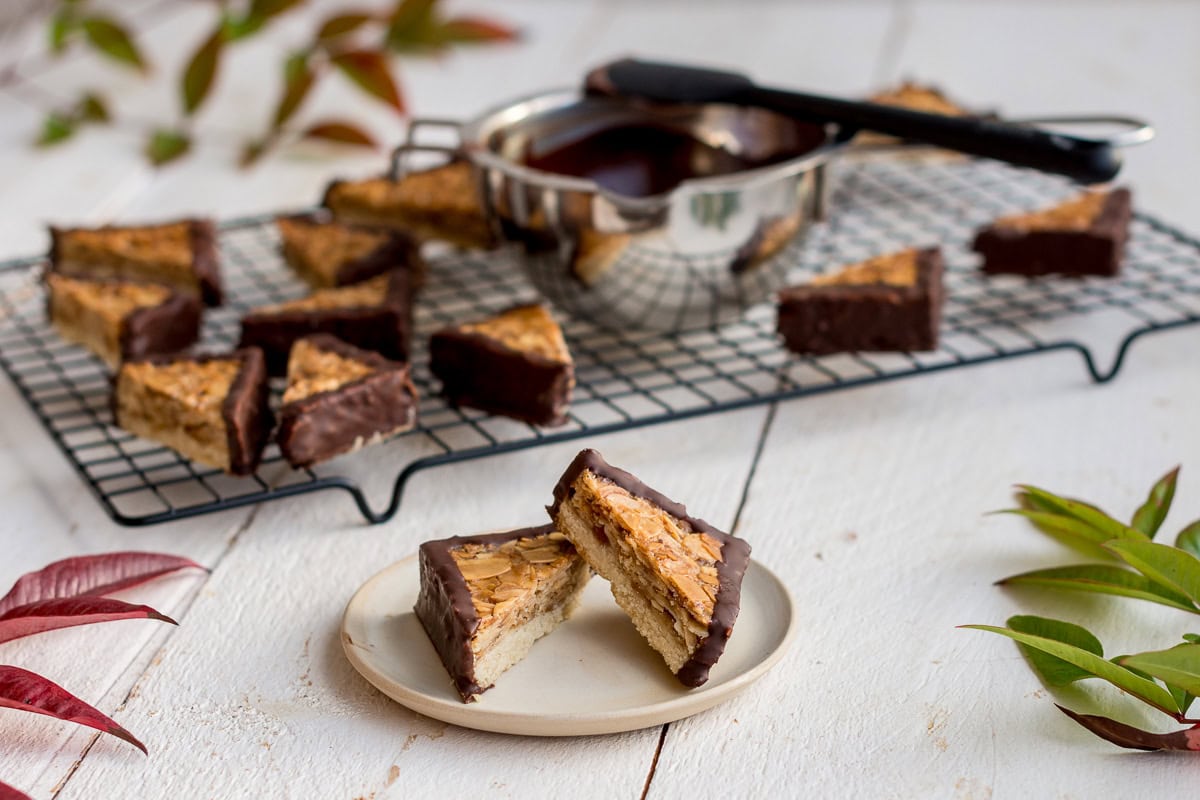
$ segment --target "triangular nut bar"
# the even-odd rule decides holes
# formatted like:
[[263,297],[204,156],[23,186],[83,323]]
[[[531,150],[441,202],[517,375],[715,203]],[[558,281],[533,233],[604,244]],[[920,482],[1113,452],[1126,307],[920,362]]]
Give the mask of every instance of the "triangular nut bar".
[[50,228],[51,246],[49,253],[50,271],[92,278],[117,278],[159,283],[171,286],[182,292],[198,296],[209,306],[221,305],[223,295],[219,267],[215,226],[210,219],[186,219],[162,224],[138,226],[107,226],[96,228]]
[[323,203],[338,220],[363,225],[390,227],[408,232],[420,239],[442,240],[468,248],[489,248],[497,244],[481,203],[471,164],[464,160],[456,160],[442,166],[409,173],[397,180],[384,176],[354,181],[334,181],[326,190]]
[[187,348],[198,339],[201,319],[201,306],[198,298],[162,285],[141,283],[116,279],[88,279],[51,272],[46,275],[47,307],[51,323],[64,339],[83,346],[101,358],[111,368],[115,369],[122,360],[156,354],[172,353]]
[[1132,199],[1129,189],[1118,188],[1107,191],[1089,191],[1049,208],[1003,217],[977,232],[973,248],[984,257],[983,272],[991,274],[1045,275],[1049,274],[1114,276],[1118,274],[1129,234],[1129,227],[1132,216]]
[[544,305],[527,305],[513,308],[488,318],[434,332],[430,342],[430,370],[441,380],[445,396],[456,404],[478,408],[540,425],[555,425],[564,423],[574,384],[574,365],[561,330]]
[[704,683],[723,652],[739,613],[741,582],[749,561],[750,546],[743,540],[720,531],[701,520],[689,516],[685,508],[648,487],[631,474],[610,465],[594,450],[583,450],[571,463],[554,490],[554,505],[548,509],[555,524],[596,572],[610,582],[614,598],[680,681],[690,688]]
[[355,347],[326,334],[318,334],[298,340],[291,349],[288,365],[288,382],[283,397],[277,440],[284,458],[294,467],[306,467],[378,442],[412,428],[416,421],[418,394],[411,381],[407,364],[387,360],[375,353]]
[[200,356],[162,356],[124,362],[116,375],[111,402],[116,425],[134,434],[161,443],[193,461],[237,475],[251,474],[257,467],[274,421],[268,403],[269,387],[263,356],[258,349],[242,349],[231,353]]
[[418,276],[423,270],[417,244],[399,231],[350,225],[334,221],[315,214],[278,217],[276,223],[285,260],[300,278],[316,289],[334,287],[357,283],[393,269],[406,269]]
[[788,287],[779,292],[777,328],[789,350],[806,355],[821,355],[841,352],[922,351],[936,349],[943,301],[943,261],[939,248],[908,249],[879,256],[818,277],[805,284]]
[[410,346],[411,328],[411,282],[407,270],[393,270],[363,282],[343,287],[320,289],[303,298],[253,309],[242,318],[240,346],[260,346],[266,355],[268,368],[272,375],[284,375],[287,369],[288,355],[294,342],[308,335],[325,333],[358,347],[373,351],[393,360],[407,360]]
[[567,540],[550,525],[498,533],[431,541],[420,545],[420,592],[414,609],[465,703],[494,684],[502,673],[524,658],[535,641],[555,628],[572,613],[590,576],[590,569]]

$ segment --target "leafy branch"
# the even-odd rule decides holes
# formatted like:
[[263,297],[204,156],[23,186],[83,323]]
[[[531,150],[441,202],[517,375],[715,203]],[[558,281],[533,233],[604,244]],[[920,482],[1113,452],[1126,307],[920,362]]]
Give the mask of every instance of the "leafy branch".
[[[1177,534],[1174,547],[1152,541],[1161,528],[1173,501],[1179,470],[1177,466],[1157,482],[1127,525],[1088,503],[1059,496],[1033,486],[1019,485],[1018,508],[1002,511],[1025,517],[1040,531],[1075,550],[1121,563],[1085,564],[1032,571],[1004,578],[998,586],[1027,586],[1105,594],[1143,600],[1200,615],[1200,521],[1193,522]],[[1183,642],[1167,649],[1106,658],[1100,640],[1086,629],[1071,622],[1025,615],[1009,618],[1006,627],[973,624],[962,627],[992,632],[1014,640],[1039,678],[1049,687],[1061,687],[1086,678],[1100,678],[1190,729],[1161,734],[1141,730],[1104,716],[1081,714],[1059,705],[1060,710],[1089,731],[1119,746],[1145,750],[1200,750],[1200,718],[1189,717],[1189,710],[1200,693],[1200,634],[1184,634]]]
[[[241,144],[240,164],[249,166],[277,146],[298,139],[312,139],[363,147],[377,147],[375,136],[352,119],[328,118],[297,126],[295,119],[313,92],[329,75],[338,75],[366,95],[400,115],[408,111],[395,69],[395,56],[433,56],[455,46],[515,40],[517,32],[504,25],[474,16],[445,16],[435,0],[398,0],[383,10],[340,10],[318,21],[306,45],[284,55],[281,65],[282,87],[265,130]],[[156,124],[147,132],[144,153],[154,165],[170,163],[188,153],[197,134],[193,123],[217,84],[222,63],[231,47],[268,29],[277,18],[304,4],[306,0],[246,0],[220,3],[215,22],[194,47],[177,81],[181,120],[173,124]],[[89,11],[88,0],[60,0],[49,21],[49,50],[56,57],[79,44],[114,62],[148,75],[152,68],[137,44],[137,37],[119,20]],[[48,109],[37,144],[47,147],[67,140],[87,124],[114,121],[107,104],[96,90],[86,90],[72,107]],[[8,70],[8,78],[20,73]]]
[[[203,567],[189,559],[169,555],[140,552],[120,552],[62,560],[21,577],[0,601],[0,643],[48,631],[94,623],[128,619],[152,619],[175,624],[172,620],[148,606],[132,604],[106,597],[182,569]],[[15,666],[0,664],[0,707],[44,715],[86,726],[117,737],[147,753],[146,747],[129,731],[61,686],[37,674]],[[0,781],[0,799],[29,800],[24,794]]]

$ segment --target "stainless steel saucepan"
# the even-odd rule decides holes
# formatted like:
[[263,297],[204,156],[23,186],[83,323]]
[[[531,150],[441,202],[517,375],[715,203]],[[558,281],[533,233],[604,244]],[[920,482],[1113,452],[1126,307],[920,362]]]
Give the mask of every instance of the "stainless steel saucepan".
[[[483,205],[499,233],[518,249],[521,263],[537,290],[554,305],[613,329],[638,328],[673,331],[711,326],[738,319],[747,308],[770,298],[784,283],[795,256],[783,251],[824,214],[830,160],[847,150],[852,132],[831,123],[807,122],[760,108],[723,103],[650,104],[569,89],[542,93],[496,107],[467,122],[415,119],[394,158],[393,171],[403,173],[413,153],[434,151],[464,156],[473,164]],[[644,126],[684,133],[704,144],[759,166],[731,173],[686,179],[671,189],[647,196],[622,195],[590,179],[528,167],[530,153],[570,138],[621,126]],[[1075,118],[1071,122],[1114,122],[1130,129],[1097,144],[1119,146],[1147,140],[1154,134],[1147,124],[1127,118]],[[458,140],[451,146],[424,142],[434,128],[449,128]]]

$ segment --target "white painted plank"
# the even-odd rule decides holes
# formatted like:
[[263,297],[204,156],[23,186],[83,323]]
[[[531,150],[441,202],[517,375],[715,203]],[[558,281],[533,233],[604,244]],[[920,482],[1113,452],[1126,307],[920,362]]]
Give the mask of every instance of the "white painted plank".
[[[770,676],[740,699],[671,727],[652,785],[651,797],[770,795],[912,797],[1082,797],[1171,794],[1179,777],[1174,760],[1128,757],[1063,718],[1009,641],[954,626],[970,623],[1002,624],[1013,613],[1032,613],[1083,621],[1101,637],[1111,654],[1166,646],[1192,625],[1185,614],[1143,603],[1002,590],[990,583],[1018,571],[1081,561],[1013,517],[983,517],[983,513],[1011,504],[1010,485],[1025,481],[1093,500],[1118,515],[1132,514],[1152,482],[1174,464],[1185,463],[1176,507],[1166,526],[1171,532],[1200,515],[1200,466],[1188,460],[1200,447],[1200,434],[1189,399],[1200,387],[1192,358],[1200,333],[1191,329],[1144,341],[1115,385],[1090,386],[1075,355],[1056,355],[906,381],[781,405],[756,474],[738,533],[753,542],[756,556],[781,574],[795,595],[801,626],[793,651]],[[1136,704],[1107,693],[1110,706],[1127,710]],[[1080,694],[1067,693],[1063,701],[1079,709]],[[1144,718],[1149,726],[1163,726],[1164,716]]]

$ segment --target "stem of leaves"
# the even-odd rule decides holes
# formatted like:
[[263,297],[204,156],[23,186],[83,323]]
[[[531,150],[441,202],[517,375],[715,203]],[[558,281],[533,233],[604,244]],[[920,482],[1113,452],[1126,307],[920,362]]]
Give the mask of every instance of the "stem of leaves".
[[[1128,525],[1117,520],[1095,506],[1030,486],[1019,486],[1018,507],[1010,512],[1026,517],[1036,529],[1069,546],[1087,553],[1117,559],[1121,564],[1084,564],[1033,571],[1003,579],[999,584],[1082,591],[1145,600],[1192,613],[1200,613],[1200,520],[1187,526],[1177,535],[1175,547],[1151,541],[1161,528],[1174,498],[1179,471],[1178,466],[1156,482]],[[1009,618],[1006,628],[979,625],[963,626],[1000,634],[1016,641],[1034,671],[1048,687],[1059,687],[1087,678],[1100,678],[1185,725],[1200,725],[1200,721],[1187,715],[1200,691],[1200,635],[1184,634],[1184,642],[1170,648],[1105,659],[1099,639],[1078,624],[1028,615]],[[1200,739],[1187,732],[1160,734],[1143,731],[1103,716],[1083,715],[1059,706],[1061,710],[1090,732],[1120,746],[1145,750],[1200,750]]]

